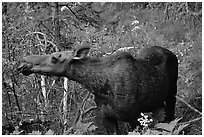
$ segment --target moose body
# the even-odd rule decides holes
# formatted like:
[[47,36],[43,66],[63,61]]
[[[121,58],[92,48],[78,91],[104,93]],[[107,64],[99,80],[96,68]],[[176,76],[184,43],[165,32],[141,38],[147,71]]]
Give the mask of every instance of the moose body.
[[48,55],[36,55],[24,57],[18,69],[21,72],[26,75],[30,75],[31,73],[35,73],[52,76],[68,77],[68,79],[76,81],[80,83],[91,92],[95,95],[95,101],[102,117],[102,122],[108,133],[111,134],[115,133],[119,135],[119,131],[117,121],[129,122],[133,130],[138,123],[137,119],[139,118],[141,112],[153,112],[161,108],[165,108],[167,120],[172,120],[174,116],[175,101],[175,96],[177,92],[176,86],[178,74],[178,65],[176,56],[168,50],[160,47],[152,47],[145,50],[139,54],[137,58],[134,58],[129,52],[117,52],[110,56],[103,59],[96,59],[87,56],[90,48],[88,47],[82,47],[74,51],[66,51],[58,52]]

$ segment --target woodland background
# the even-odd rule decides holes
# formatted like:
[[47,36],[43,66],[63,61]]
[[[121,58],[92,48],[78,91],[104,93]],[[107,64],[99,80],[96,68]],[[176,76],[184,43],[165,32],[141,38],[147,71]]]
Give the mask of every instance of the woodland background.
[[[178,91],[176,109],[176,117],[183,119],[176,120],[167,127],[173,127],[168,134],[202,134],[202,2],[179,2],[175,3],[147,2],[123,3],[119,2],[115,3],[85,3],[58,2],[48,3],[35,3],[31,2],[21,3],[3,3],[2,5],[2,134],[93,134],[97,129],[99,134],[103,134],[102,130],[98,131],[99,127],[93,122],[95,106],[94,97],[78,83],[62,78],[33,75],[27,77],[20,74],[16,70],[18,62],[23,56],[30,54],[48,54],[56,51],[69,50],[80,45],[86,40],[93,46],[90,56],[96,56],[101,57],[120,48],[129,47],[134,47],[133,54],[145,47],[150,47],[155,45],[165,47],[174,52],[177,56],[179,60],[179,68]],[[143,131],[128,132],[128,134],[167,134],[163,130],[157,130],[153,127],[148,127]],[[127,131],[129,125],[122,123],[121,130]],[[177,133],[173,132],[177,126]],[[178,126],[184,124],[183,128]]]

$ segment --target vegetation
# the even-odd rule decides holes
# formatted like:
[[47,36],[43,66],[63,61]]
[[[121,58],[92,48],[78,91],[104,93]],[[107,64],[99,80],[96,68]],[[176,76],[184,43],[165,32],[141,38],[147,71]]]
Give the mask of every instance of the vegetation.
[[[28,77],[22,75],[15,70],[19,60],[24,56],[30,54],[45,54],[57,51],[72,49],[86,42],[92,45],[91,56],[95,56],[102,57],[119,49],[125,47],[132,54],[136,56],[138,51],[144,48],[156,45],[168,48],[176,54],[179,60],[179,69],[178,90],[176,110],[176,119],[169,123],[160,123],[164,115],[161,110],[153,120],[146,120],[142,122],[143,126],[128,133],[129,126],[125,123],[121,123],[120,130],[127,134],[186,134],[191,135],[198,134],[202,134],[202,67],[202,2],[194,2],[164,3],[157,2],[155,3],[148,2],[142,3],[71,3],[59,2],[51,3],[8,3],[4,2],[2,5],[2,134],[47,134],[51,135],[56,134],[104,134],[98,118],[95,103],[93,100],[94,96],[77,83],[64,78],[48,77],[37,75],[32,75]],[[148,119],[146,113],[140,120]],[[152,117],[149,113],[148,117]]]

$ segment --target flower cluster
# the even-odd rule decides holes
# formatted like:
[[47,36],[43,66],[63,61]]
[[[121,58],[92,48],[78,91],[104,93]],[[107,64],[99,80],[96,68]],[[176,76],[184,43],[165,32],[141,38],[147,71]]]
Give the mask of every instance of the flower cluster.
[[141,126],[148,127],[148,126],[152,121],[153,123],[153,119],[149,118],[148,119],[148,115],[146,115],[143,113],[141,113],[141,115],[142,117],[138,119],[139,122]]

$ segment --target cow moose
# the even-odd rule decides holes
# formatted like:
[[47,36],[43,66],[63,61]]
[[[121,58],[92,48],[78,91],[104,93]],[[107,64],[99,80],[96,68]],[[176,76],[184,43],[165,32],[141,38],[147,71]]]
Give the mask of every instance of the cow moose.
[[21,72],[22,74],[27,75],[34,73],[50,76],[66,77],[81,84],[95,95],[95,101],[102,117],[102,122],[108,134],[119,134],[118,121],[124,121],[129,123],[132,129],[134,129],[138,123],[137,119],[139,118],[141,112],[153,112],[161,108],[164,108],[166,112],[166,120],[171,121],[174,117],[174,112],[176,100],[178,72],[178,61],[176,55],[167,49],[156,46],[145,49],[134,58],[130,53],[121,51],[104,58],[94,58],[87,55],[91,47],[87,46],[82,46],[75,50],[63,51],[45,55],[32,55],[24,57],[20,62],[21,62],[17,70]]

